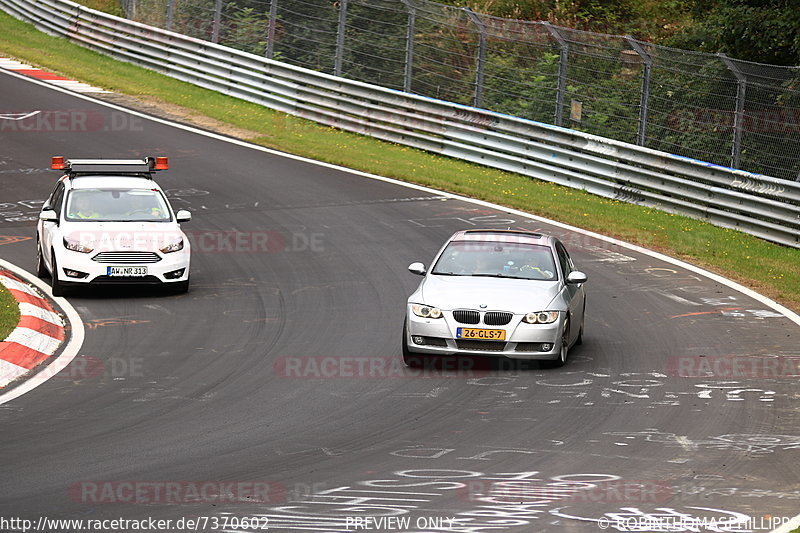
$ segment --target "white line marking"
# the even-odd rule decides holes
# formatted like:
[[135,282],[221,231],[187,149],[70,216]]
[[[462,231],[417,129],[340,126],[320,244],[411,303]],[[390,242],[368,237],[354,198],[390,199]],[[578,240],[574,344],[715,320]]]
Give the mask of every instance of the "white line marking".
[[679,296],[670,293],[665,291],[656,290],[656,292],[667,298],[679,303],[686,305],[697,306],[701,306],[702,304],[695,302],[689,300]]
[[22,120],[38,114],[42,111],[39,110],[26,113],[4,113],[0,114],[0,120],[13,120],[17,121]]

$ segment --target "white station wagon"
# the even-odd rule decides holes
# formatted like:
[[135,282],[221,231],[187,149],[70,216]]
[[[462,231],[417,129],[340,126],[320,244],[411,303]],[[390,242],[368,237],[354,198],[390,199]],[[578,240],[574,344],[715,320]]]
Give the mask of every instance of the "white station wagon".
[[184,210],[174,213],[164,193],[153,178],[153,172],[168,169],[167,157],[150,157],[140,160],[82,159],[66,160],[62,157],[53,157],[52,168],[65,172],[41,210],[37,227],[37,249],[36,272],[39,277],[52,277],[52,293],[60,297],[68,287],[108,284],[148,284],[168,287],[178,292],[186,292],[189,286],[190,264],[190,243],[178,224],[191,220],[191,213]]

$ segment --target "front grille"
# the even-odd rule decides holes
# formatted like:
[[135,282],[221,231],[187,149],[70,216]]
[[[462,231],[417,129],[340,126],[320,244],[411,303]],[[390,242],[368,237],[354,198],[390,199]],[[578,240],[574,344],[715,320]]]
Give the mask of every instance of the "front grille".
[[486,351],[503,351],[507,343],[503,342],[470,340],[457,340],[456,344],[458,348],[463,350]]
[[487,325],[491,325],[500,326],[508,324],[513,318],[513,314],[509,312],[486,312],[484,316],[484,323]]
[[125,251],[119,252],[103,252],[99,253],[92,258],[95,261],[101,263],[128,264],[132,264],[155,263],[160,261],[161,257],[157,254],[153,252]]
[[460,323],[469,324],[478,324],[480,321],[480,315],[478,311],[470,310],[453,310],[453,316],[456,321]]

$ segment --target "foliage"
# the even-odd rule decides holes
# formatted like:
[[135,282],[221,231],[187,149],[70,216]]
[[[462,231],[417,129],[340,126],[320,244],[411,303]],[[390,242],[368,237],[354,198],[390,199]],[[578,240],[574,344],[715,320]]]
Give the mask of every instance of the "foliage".
[[254,7],[246,7],[234,10],[229,22],[226,26],[224,37],[220,40],[220,44],[232,46],[244,51],[259,55],[265,54],[268,35],[269,19],[268,14],[258,12]]
[[17,326],[20,315],[19,308],[15,299],[11,294],[4,286],[0,285],[0,341],[6,338],[9,333]]
[[796,0],[696,0],[693,11],[696,22],[670,41],[670,45],[713,52],[722,52],[738,59],[762,63],[793,66],[800,66],[800,12]]

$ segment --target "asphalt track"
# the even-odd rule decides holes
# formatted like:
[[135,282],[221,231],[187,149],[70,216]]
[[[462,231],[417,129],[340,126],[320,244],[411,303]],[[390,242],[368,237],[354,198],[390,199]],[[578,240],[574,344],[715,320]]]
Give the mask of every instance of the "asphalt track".
[[[799,438],[796,377],[726,374],[718,364],[715,377],[680,377],[677,371],[726,356],[785,362],[799,356],[800,327],[753,298],[673,264],[517,215],[244,147],[143,119],[0,73],[5,113],[41,111],[52,118],[29,127],[0,120],[0,236],[33,237],[36,212],[59,176],[47,169],[50,155],[73,157],[169,155],[172,170],[159,176],[175,207],[190,209],[195,219],[185,227],[201,243],[193,256],[191,292],[179,296],[136,290],[93,292],[69,296],[88,328],[80,355],[61,374],[0,408],[0,517],[32,519],[170,519],[212,517],[201,530],[257,530],[233,519],[253,518],[273,531],[355,531],[357,517],[406,516],[411,522],[369,522],[371,531],[567,531],[625,530],[618,519],[667,517],[678,531],[695,531],[692,519],[744,520],[746,514],[762,522],[740,525],[737,531],[767,531],[770,518],[794,516],[800,494]],[[412,260],[428,263],[447,235],[466,227],[520,227],[562,234],[577,265],[589,275],[585,341],[563,369],[495,367],[471,371],[398,375],[397,363],[405,298],[420,280],[405,270]],[[33,269],[33,239],[0,245],[2,259]],[[232,488],[240,502],[193,495],[191,490],[207,481]],[[248,494],[248,480],[271,490]],[[171,482],[178,492],[155,491]],[[365,360],[375,372],[357,370]]]

